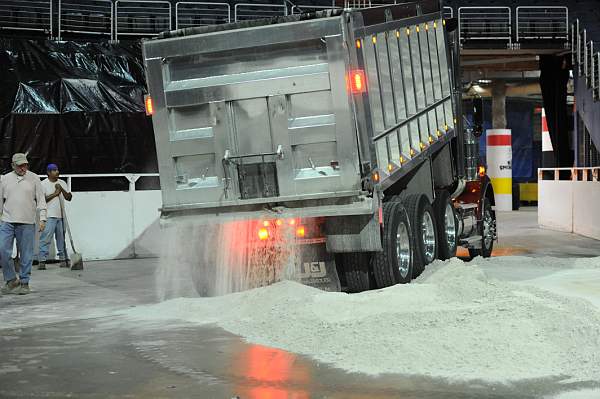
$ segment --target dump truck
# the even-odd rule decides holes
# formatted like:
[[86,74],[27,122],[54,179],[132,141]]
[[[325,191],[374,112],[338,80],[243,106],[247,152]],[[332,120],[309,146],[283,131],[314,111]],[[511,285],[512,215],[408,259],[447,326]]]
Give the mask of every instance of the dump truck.
[[161,224],[229,224],[233,232],[246,231],[235,239],[238,247],[280,250],[298,249],[293,261],[298,281],[327,290],[356,292],[409,282],[434,260],[455,257],[458,247],[468,248],[470,256],[490,256],[497,233],[493,189],[478,156],[479,124],[468,126],[463,117],[456,22],[444,20],[439,2],[427,0],[368,8],[332,10],[274,18],[176,30],[142,43],[149,95],[145,101],[153,121],[162,193]]

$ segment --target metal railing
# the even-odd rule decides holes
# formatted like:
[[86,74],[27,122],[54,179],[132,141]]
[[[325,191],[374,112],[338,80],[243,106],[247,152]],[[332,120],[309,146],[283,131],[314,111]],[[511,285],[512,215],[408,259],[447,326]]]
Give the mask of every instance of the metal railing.
[[593,66],[593,71],[594,73],[592,82],[593,100],[596,101],[600,101],[600,52],[595,54],[594,53],[593,61],[594,59]]
[[[103,35],[115,40],[124,36],[153,36],[166,30],[242,21],[339,8],[333,0],[330,6],[296,5],[283,0],[278,4],[244,2],[232,6],[229,2],[193,1],[182,0],[175,3],[165,0],[2,0],[0,4],[0,29],[29,30],[47,32],[51,38],[56,31],[60,40],[65,33]],[[441,12],[445,19],[458,17],[461,42],[490,40],[505,41],[509,44],[521,41],[542,39],[563,40],[567,43],[578,41],[578,27],[572,26],[569,36],[568,7],[550,6],[520,6],[513,10],[508,7],[461,7],[456,10],[446,5]],[[402,0],[344,0],[344,8],[363,8],[400,3]],[[52,3],[58,4],[57,21],[53,19]]]
[[591,88],[593,80],[593,65],[594,45],[593,41],[586,42],[585,55],[585,62],[584,71],[586,82],[587,88]]
[[356,9],[374,7],[378,6],[394,4],[401,3],[404,1],[402,0],[349,0],[345,0],[344,4],[344,8]]
[[[159,177],[159,173],[104,173],[100,174],[69,174],[61,175],[62,179],[66,180],[69,192],[73,190],[73,186],[72,182],[73,178],[89,179],[90,178],[122,178],[126,179],[129,184],[129,191],[136,191],[136,183],[140,178],[145,177]],[[37,175],[41,178],[45,178],[45,175]],[[90,190],[93,191],[99,191],[97,190]]]
[[577,69],[578,73],[578,76],[583,76],[585,72],[584,68],[585,60],[585,48],[586,48],[585,44],[587,40],[587,33],[586,29],[581,30],[577,34],[578,39],[577,40],[576,59],[578,67]]
[[113,2],[110,0],[59,0],[58,5],[58,39],[61,40],[63,33],[79,33],[90,34],[109,35],[112,40],[113,36]]
[[520,6],[516,8],[516,40],[527,39],[561,39],[568,40],[568,8],[559,6]]
[[579,20],[577,19],[571,25],[570,40],[572,53],[571,54],[572,65],[576,65],[578,60],[577,59],[577,53],[576,49],[578,48],[579,32]]
[[[560,168],[538,168],[538,181],[545,180],[554,180],[587,181],[600,182],[600,167],[564,167]],[[562,171],[567,171],[571,173],[559,173]]]
[[333,5],[331,6],[306,6],[302,5],[300,6],[294,5],[291,9],[291,13],[292,15],[297,14],[307,13],[319,11],[337,9],[341,9],[341,7],[337,7]]
[[183,1],[175,4],[175,19],[176,29],[200,26],[213,25],[231,22],[231,8],[229,4],[225,3],[197,2]]
[[135,36],[148,36],[155,35],[163,31],[171,30],[171,4],[169,1],[147,0],[117,0],[115,3],[115,40],[124,35]]
[[288,10],[286,4],[265,4],[243,3],[239,3],[235,5],[234,13],[236,22],[256,19],[269,18],[288,15]]
[[512,41],[511,10],[509,7],[460,7],[458,11],[459,31],[459,35],[461,42],[469,40],[496,40],[507,41],[509,45]]
[[453,8],[448,6],[444,6],[442,12],[443,18],[445,19],[449,19],[454,18],[454,12]]
[[0,29],[20,30],[31,31],[39,31],[48,33],[52,38],[53,34],[53,17],[52,0],[5,0],[0,3]]

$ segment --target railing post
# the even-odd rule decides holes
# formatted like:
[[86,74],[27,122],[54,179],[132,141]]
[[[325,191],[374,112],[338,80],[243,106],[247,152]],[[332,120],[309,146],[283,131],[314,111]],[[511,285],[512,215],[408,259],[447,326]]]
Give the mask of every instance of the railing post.
[[135,245],[136,236],[135,231],[136,226],[135,221],[135,192],[136,190],[135,185],[140,176],[135,174],[130,174],[125,176],[129,182],[129,190],[131,209],[131,245],[133,258],[137,257]]
[[[49,2],[50,8],[49,6],[50,12],[49,18],[50,28],[50,38],[53,39],[54,39],[54,35],[53,12],[53,0],[48,0]],[[60,21],[60,14],[59,16],[59,23]],[[60,6],[60,1],[59,4]]]
[[[61,25],[62,15],[61,17],[62,11],[62,0],[58,0],[58,25],[57,23],[58,32],[57,37],[60,42],[61,39]],[[52,9],[51,11],[51,19],[52,17]],[[51,26],[53,26],[52,22],[51,21]],[[51,35],[52,37],[52,32]]]

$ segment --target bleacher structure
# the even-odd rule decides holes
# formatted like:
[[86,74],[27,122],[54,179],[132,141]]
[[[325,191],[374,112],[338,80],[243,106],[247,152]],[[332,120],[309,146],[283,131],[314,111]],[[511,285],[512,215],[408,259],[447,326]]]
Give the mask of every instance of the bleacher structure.
[[[141,0],[1,0],[0,5],[0,32],[38,33],[44,36],[60,40],[72,37],[96,37],[117,40],[127,38],[152,37],[161,32],[176,29],[219,24],[245,20],[282,16],[301,12],[305,9],[290,1],[272,2],[236,2]],[[306,5],[308,10],[333,7]]]
[[[600,107],[600,53],[593,40],[588,40],[588,33],[586,29],[581,29],[581,24],[577,18],[571,25],[570,37],[572,42],[572,50],[571,57],[573,64],[573,71],[578,74],[577,78],[585,80],[585,91],[589,93],[580,93],[577,95],[589,96],[590,92],[592,101],[590,104],[594,107]],[[580,166],[600,166],[600,153],[592,140],[589,128],[579,114],[576,119],[577,127],[577,152],[578,156],[577,163]]]
[[[0,31],[10,31],[35,32],[59,40],[74,37],[93,37],[120,40],[126,38],[153,37],[162,31],[287,15],[333,8],[362,8],[376,6],[380,4],[402,2],[398,0],[231,0],[211,1],[142,0],[1,0],[0,5]],[[508,48],[517,48],[533,43],[537,45],[542,41],[564,44],[569,43],[568,33],[569,15],[567,7],[548,6],[492,7],[457,7],[445,6],[443,10],[444,18],[457,18],[462,46],[489,46],[492,42]]]

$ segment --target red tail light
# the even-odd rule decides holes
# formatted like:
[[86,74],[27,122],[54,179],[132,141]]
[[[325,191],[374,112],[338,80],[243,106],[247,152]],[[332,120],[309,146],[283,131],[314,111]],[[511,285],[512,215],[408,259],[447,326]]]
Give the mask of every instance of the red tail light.
[[304,238],[305,234],[305,227],[303,226],[299,226],[296,230],[296,236],[299,238]]
[[358,69],[350,72],[349,77],[349,81],[350,91],[354,94],[361,94],[367,91],[365,74],[363,70]]
[[380,177],[379,173],[376,171],[372,173],[373,180],[375,183],[379,183]]
[[485,166],[481,165],[478,168],[479,176],[481,177],[485,176],[486,172],[486,170]]
[[258,232],[258,236],[261,241],[264,241],[268,239],[269,237],[269,233],[267,229],[268,228],[260,228]]
[[145,103],[146,115],[151,116],[149,115],[153,115],[154,111],[152,98],[148,95],[145,99]]

